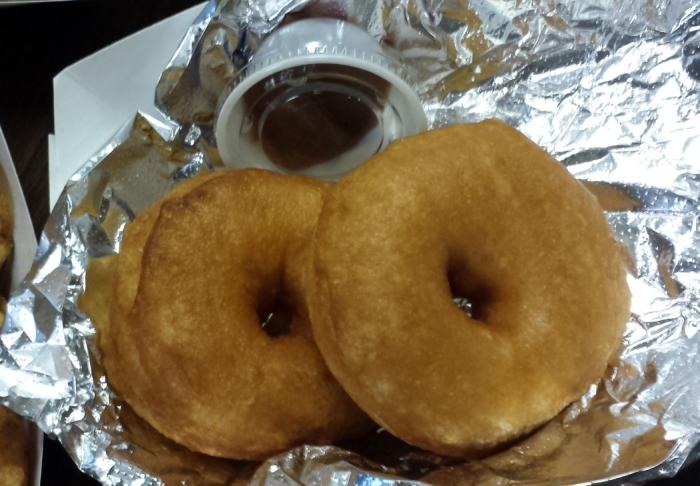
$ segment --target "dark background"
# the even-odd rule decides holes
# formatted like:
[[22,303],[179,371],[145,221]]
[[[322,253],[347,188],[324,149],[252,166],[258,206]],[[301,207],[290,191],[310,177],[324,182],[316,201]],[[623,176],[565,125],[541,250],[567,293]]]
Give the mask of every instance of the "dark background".
[[[47,135],[53,131],[52,94],[52,78],[67,66],[127,35],[200,2],[196,0],[94,0],[0,7],[0,123],[7,139],[29,205],[37,235],[48,216],[48,158]],[[45,443],[42,485],[91,485],[97,483],[79,473],[60,445],[50,439]],[[694,465],[672,479],[650,483],[659,486],[681,485],[686,486],[700,485],[700,465]]]

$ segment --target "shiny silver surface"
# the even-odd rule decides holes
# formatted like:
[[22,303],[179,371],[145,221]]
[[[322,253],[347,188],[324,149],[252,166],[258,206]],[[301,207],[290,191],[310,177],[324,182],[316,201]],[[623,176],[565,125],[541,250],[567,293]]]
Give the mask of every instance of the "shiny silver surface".
[[132,218],[179,180],[218,164],[212,130],[217,104],[254,51],[257,43],[289,13],[310,3],[303,0],[231,1],[211,2],[186,35],[156,89],[157,104],[171,116],[173,124],[165,127],[138,117],[71,179],[45,228],[33,270],[11,300],[0,349],[0,396],[8,396],[9,405],[60,439],[81,469],[108,484],[127,484],[247,482],[263,485],[321,484],[345,485],[438,483],[483,484],[590,484],[620,478],[627,485],[676,472],[700,440],[700,137],[700,6],[696,1],[672,0],[650,2],[589,0],[548,1],[472,0],[339,1],[332,4],[376,37],[390,44],[402,57],[423,100],[432,126],[497,117],[514,125],[561,160],[577,178],[589,182],[605,207],[612,230],[629,253],[632,312],[619,358],[601,382],[535,434],[500,454],[472,462],[448,460],[402,445],[383,434],[351,446],[359,455],[334,447],[301,447],[257,465],[202,458],[169,443],[135,421],[109,388],[101,371],[93,324],[75,303],[84,290],[86,265],[118,251],[123,230]]

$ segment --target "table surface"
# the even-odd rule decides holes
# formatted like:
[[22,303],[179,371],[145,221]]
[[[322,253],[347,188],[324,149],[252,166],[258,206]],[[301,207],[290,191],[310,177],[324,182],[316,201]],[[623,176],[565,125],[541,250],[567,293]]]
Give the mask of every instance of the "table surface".
[[[198,4],[200,0],[98,0],[94,1],[76,1],[18,6],[0,7],[0,47],[2,67],[0,71],[0,122],[8,142],[31,212],[35,230],[38,234],[49,214],[48,190],[48,161],[47,136],[53,129],[52,96],[52,78],[65,67],[93,52],[127,35],[186,8]],[[97,483],[80,473],[56,441],[47,440],[45,446],[42,485],[91,485]],[[648,483],[660,486],[682,485],[689,486],[700,485],[700,464],[695,464],[681,472],[676,478]]]

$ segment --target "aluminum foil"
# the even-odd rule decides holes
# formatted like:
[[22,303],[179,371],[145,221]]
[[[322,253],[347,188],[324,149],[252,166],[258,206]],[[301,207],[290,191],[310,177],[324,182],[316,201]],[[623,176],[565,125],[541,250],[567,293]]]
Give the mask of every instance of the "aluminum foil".
[[[700,5],[690,0],[556,0],[379,0],[323,2],[304,0],[232,1],[210,2],[189,30],[156,87],[156,102],[173,122],[162,125],[138,115],[70,180],[47,223],[32,271],[9,302],[7,323],[0,339],[0,395],[16,411],[36,421],[43,430],[58,437],[81,469],[108,484],[214,484],[248,482],[261,485],[331,484],[335,485],[492,484],[565,484],[611,482],[630,484],[678,472],[700,440],[700,159]],[[602,381],[540,430],[504,452],[475,462],[449,460],[407,446],[383,432],[343,448],[303,446],[259,464],[217,460],[189,452],[160,436],[135,416],[111,391],[102,373],[93,324],[76,303],[85,290],[86,267],[118,252],[125,226],[142,210],[180,180],[219,164],[212,132],[217,108],[263,37],[290,16],[321,15],[345,17],[361,25],[403,60],[433,126],[498,117],[512,124],[557,157],[600,198],[615,236],[628,249],[633,308],[619,356]]]

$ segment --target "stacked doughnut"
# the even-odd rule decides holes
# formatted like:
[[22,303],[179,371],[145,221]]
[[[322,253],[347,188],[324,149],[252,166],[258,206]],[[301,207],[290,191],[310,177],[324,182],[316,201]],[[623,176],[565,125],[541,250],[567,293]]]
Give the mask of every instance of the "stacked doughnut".
[[445,455],[463,457],[487,453],[510,442],[546,422],[601,378],[618,345],[630,309],[622,256],[596,199],[541,149],[504,123],[491,121],[436,130],[398,141],[332,187],[309,179],[253,170],[213,173],[184,182],[130,223],[122,243],[108,294],[109,310],[97,329],[101,358],[110,384],[135,412],[162,434],[193,451],[225,458],[260,459],[302,443],[333,443],[365,433],[375,427],[370,419],[406,442]]
[[[22,419],[6,408],[0,406],[0,486],[22,486],[27,484],[29,476],[29,437],[26,425]],[[12,254],[13,242],[13,231],[12,210],[7,195],[0,192],[0,270]],[[0,296],[0,331],[4,323],[6,301]],[[8,271],[7,267],[3,271]]]

